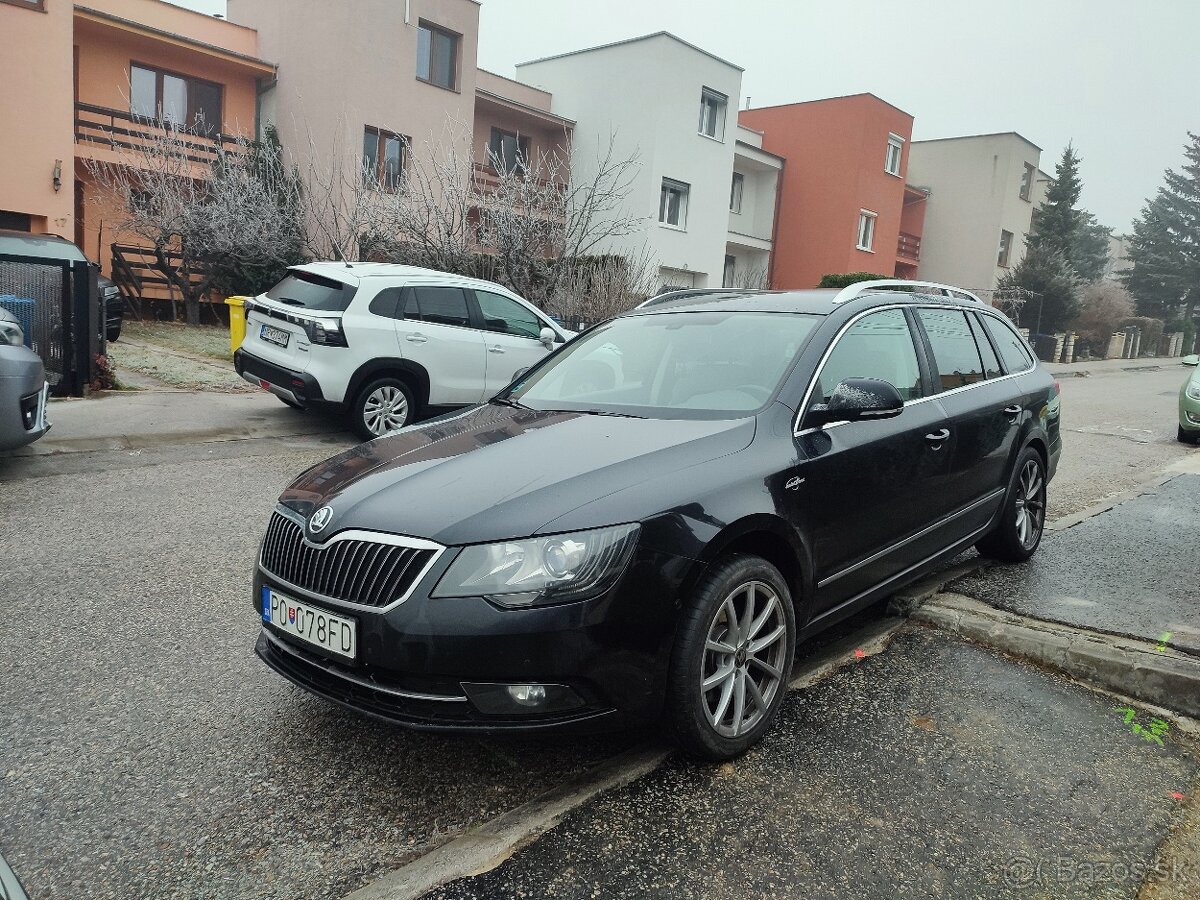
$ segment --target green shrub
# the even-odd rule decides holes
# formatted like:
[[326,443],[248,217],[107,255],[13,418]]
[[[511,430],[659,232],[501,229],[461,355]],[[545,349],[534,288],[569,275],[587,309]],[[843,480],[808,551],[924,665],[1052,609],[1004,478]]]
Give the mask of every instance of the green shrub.
[[874,280],[885,280],[893,277],[884,275],[866,272],[856,272],[840,274],[825,274],[817,286],[817,288],[844,288],[856,283]]

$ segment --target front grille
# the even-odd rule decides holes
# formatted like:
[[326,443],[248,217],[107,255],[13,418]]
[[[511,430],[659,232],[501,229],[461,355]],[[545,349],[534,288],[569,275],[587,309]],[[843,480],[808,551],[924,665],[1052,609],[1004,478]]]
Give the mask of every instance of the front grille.
[[401,598],[412,586],[432,559],[436,551],[359,539],[332,540],[325,546],[315,546],[304,541],[302,526],[277,510],[272,517],[262,546],[261,565],[266,572],[287,583],[317,595],[370,607],[383,607]]

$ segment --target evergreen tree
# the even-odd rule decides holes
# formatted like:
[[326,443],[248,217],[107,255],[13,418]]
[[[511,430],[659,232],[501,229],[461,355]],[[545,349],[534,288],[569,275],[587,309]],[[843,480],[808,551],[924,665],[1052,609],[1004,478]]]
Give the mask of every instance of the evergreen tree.
[[997,286],[1000,291],[1020,288],[1040,296],[1021,310],[1020,324],[1037,333],[1052,333],[1060,330],[1077,317],[1081,309],[1080,283],[1066,255],[1058,249],[1030,244],[1021,262],[1002,278]]
[[1189,133],[1190,143],[1185,146],[1185,163],[1180,171],[1168,170],[1165,174],[1165,183],[1148,203],[1135,223],[1128,255],[1133,265],[1121,276],[1137,301],[1141,313],[1167,317],[1182,304],[1184,323],[1190,323],[1193,312],[1200,303],[1200,135]]
[[1081,194],[1082,184],[1078,174],[1079,158],[1072,145],[1068,144],[1056,169],[1056,179],[1049,189],[1041,206],[1034,211],[1031,231],[1027,240],[1027,249],[1060,253],[1070,261],[1077,234],[1084,222],[1082,211],[1076,208]]
[[1099,224],[1094,215],[1086,210],[1081,210],[1081,223],[1075,234],[1070,248],[1069,259],[1078,276],[1085,282],[1093,282],[1102,278],[1108,259],[1111,228]]

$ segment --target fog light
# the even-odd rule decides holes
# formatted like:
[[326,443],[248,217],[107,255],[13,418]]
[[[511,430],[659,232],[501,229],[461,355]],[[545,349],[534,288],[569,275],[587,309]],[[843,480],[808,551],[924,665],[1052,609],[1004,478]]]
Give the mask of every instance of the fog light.
[[585,706],[584,701],[569,686],[558,684],[462,683],[462,688],[470,700],[480,712],[491,715],[523,715],[561,712]]
[[534,707],[542,705],[546,699],[546,686],[538,684],[528,685],[511,685],[507,687],[508,694],[518,703],[524,706]]

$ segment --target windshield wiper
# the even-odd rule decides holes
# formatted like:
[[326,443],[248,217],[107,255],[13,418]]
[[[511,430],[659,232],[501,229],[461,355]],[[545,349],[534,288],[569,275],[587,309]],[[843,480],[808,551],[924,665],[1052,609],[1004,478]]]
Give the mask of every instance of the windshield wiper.
[[511,408],[518,409],[530,410],[531,408],[510,397],[494,397],[488,401],[490,404],[499,405]]
[[574,410],[564,410],[564,412],[573,412],[585,415],[607,416],[637,419],[646,419],[647,417],[634,414],[608,410],[590,409],[578,409]]

